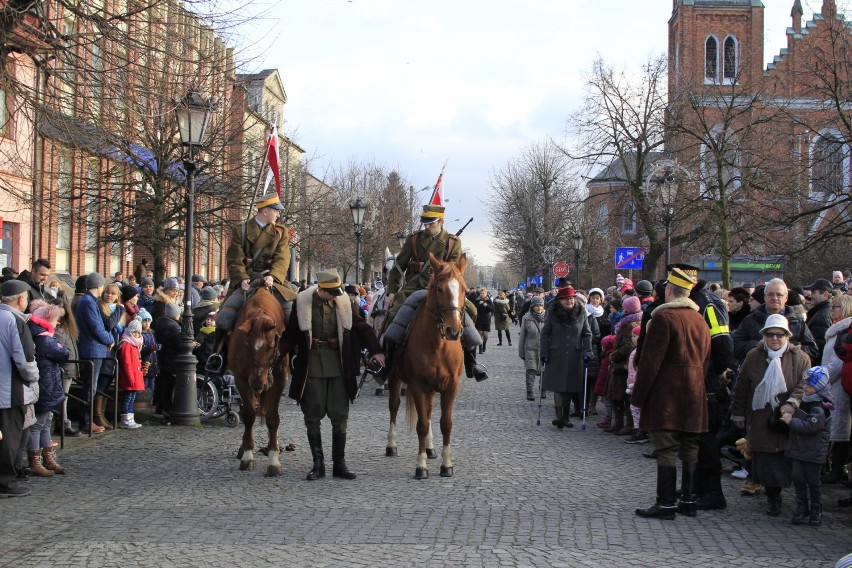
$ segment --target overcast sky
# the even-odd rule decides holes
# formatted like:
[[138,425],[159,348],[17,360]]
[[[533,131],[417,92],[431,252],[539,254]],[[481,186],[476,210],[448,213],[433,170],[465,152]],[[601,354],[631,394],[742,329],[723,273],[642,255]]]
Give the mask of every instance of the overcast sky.
[[[523,2],[500,0],[282,0],[260,28],[273,29],[262,43],[271,46],[252,69],[279,68],[288,97],[285,113],[285,128],[312,157],[311,172],[321,178],[329,165],[372,160],[399,170],[418,188],[433,185],[444,162],[449,159],[444,178],[448,228],[452,233],[473,215],[474,223],[464,231],[463,243],[481,264],[492,264],[502,258],[490,241],[491,226],[487,214],[490,175],[518,155],[525,144],[550,137],[563,141],[566,118],[581,105],[585,78],[597,53],[609,64],[637,71],[646,59],[667,50],[667,26],[673,0],[527,0]],[[764,61],[770,61],[785,44],[793,0],[766,0]],[[806,20],[821,6],[822,0],[804,1]]]

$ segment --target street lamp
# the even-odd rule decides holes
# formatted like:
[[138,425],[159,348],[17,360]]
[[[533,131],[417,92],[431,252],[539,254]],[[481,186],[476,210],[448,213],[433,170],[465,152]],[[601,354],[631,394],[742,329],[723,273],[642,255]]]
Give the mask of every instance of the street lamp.
[[546,290],[548,290],[552,287],[553,265],[555,261],[556,247],[549,245],[545,245],[542,250],[542,258],[547,267],[549,274],[547,282]]
[[575,257],[576,280],[575,284],[576,288],[580,288],[580,263],[581,253],[583,242],[583,238],[580,233],[576,233],[573,238],[574,243]]
[[355,283],[360,282],[360,252],[362,237],[363,220],[367,209],[367,204],[359,196],[354,202],[350,204],[350,209],[352,213],[354,228],[354,232],[356,239],[356,251],[355,274]]
[[176,101],[175,113],[182,145],[188,146],[188,158],[182,162],[186,173],[186,210],[184,279],[185,284],[180,351],[176,359],[178,371],[174,388],[171,420],[173,424],[186,425],[196,425],[200,423],[196,400],[195,373],[197,359],[193,354],[194,344],[193,321],[191,309],[191,275],[193,271],[195,175],[196,166],[193,153],[195,147],[201,147],[212,109],[210,101],[204,99],[194,90],[190,90],[183,99]]
[[665,229],[666,249],[666,266],[671,264],[670,258],[671,244],[670,240],[671,232],[671,226],[674,216],[674,203],[680,186],[683,169],[675,160],[664,159],[655,163],[649,177],[649,182],[657,187],[659,200],[663,210],[663,220]]

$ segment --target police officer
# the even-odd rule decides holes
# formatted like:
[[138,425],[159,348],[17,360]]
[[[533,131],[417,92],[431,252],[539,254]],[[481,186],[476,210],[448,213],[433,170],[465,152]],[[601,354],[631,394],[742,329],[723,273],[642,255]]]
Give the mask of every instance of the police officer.
[[310,480],[326,477],[321,432],[321,420],[328,415],[332,425],[332,442],[333,476],[355,480],[356,474],[348,469],[345,460],[345,450],[349,405],[357,393],[356,375],[359,369],[359,354],[353,349],[353,341],[357,340],[370,351],[371,359],[384,366],[384,356],[373,330],[359,314],[356,306],[342,293],[340,277],[334,269],[317,273],[318,283],[299,293],[282,340],[282,351],[294,356],[292,377],[289,396],[298,402],[302,410],[314,465],[305,479]]

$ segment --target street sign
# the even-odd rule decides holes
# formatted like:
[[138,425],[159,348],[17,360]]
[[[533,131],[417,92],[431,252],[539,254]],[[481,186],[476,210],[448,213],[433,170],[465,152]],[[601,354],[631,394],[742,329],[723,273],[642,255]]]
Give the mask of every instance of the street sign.
[[632,270],[642,270],[646,249],[639,247],[622,247],[615,250],[615,269]]
[[521,289],[525,289],[526,287],[526,283],[524,282],[519,282],[518,284],[518,288]]
[[553,264],[553,275],[556,277],[563,278],[568,276],[570,270],[568,265],[565,261],[561,261]]
[[529,284],[542,284],[543,282],[543,276],[537,276],[535,277],[530,277],[528,280]]

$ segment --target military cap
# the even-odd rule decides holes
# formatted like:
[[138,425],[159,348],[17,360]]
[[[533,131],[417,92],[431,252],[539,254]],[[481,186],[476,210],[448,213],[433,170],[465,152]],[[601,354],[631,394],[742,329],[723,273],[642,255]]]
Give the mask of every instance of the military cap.
[[335,296],[339,296],[343,294],[343,291],[341,287],[342,283],[340,278],[336,270],[330,269],[331,270],[322,271],[317,273],[317,279],[318,287]]
[[695,266],[683,263],[674,263],[666,266],[667,272],[671,272],[673,268],[677,268],[686,274],[694,277],[697,281],[699,274],[700,269]]
[[430,224],[440,219],[444,219],[445,209],[442,205],[424,205],[421,215],[420,222],[423,224]]
[[0,285],[0,296],[8,298],[27,292],[30,288],[29,284],[23,281],[14,279],[5,282]]
[[265,207],[271,207],[278,210],[283,210],[286,208],[280,203],[280,198],[276,192],[271,192],[265,194],[256,200],[254,204],[257,208],[259,210]]
[[675,265],[671,265],[667,280],[670,284],[690,291],[697,283],[697,276],[689,273]]

